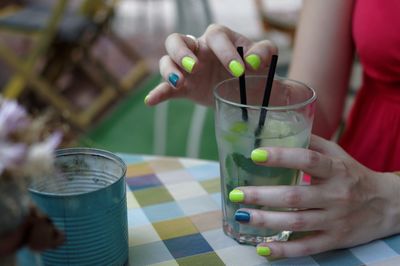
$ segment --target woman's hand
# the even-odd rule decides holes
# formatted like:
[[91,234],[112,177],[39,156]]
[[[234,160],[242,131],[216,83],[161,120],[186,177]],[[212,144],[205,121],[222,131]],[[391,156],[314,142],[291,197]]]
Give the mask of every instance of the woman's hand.
[[[209,106],[213,105],[212,89],[219,82],[230,77],[238,77],[243,74],[244,69],[250,73],[266,73],[265,70],[269,64],[271,55],[277,53],[277,49],[270,41],[262,41],[254,43],[242,35],[231,30],[226,27],[217,25],[211,25],[201,37],[195,40],[187,36],[175,33],[170,35],[165,42],[165,46],[168,54],[162,57],[159,64],[161,74],[165,81],[152,90],[145,99],[146,104],[151,105],[155,105],[163,101],[173,98],[187,98],[201,104]],[[243,46],[244,51],[245,63],[241,58],[236,49],[239,46]]]
[[256,163],[267,166],[294,168],[303,170],[313,176],[311,185],[305,186],[238,187],[244,194],[244,204],[255,204],[269,207],[288,208],[299,208],[299,211],[288,212],[266,211],[251,209],[239,209],[250,214],[249,225],[265,227],[278,230],[303,231],[314,231],[314,233],[304,238],[286,242],[274,242],[258,244],[257,251],[260,255],[270,255],[274,257],[293,257],[314,254],[333,249],[349,247],[400,232],[400,212],[398,205],[400,198],[400,178],[393,174],[375,172],[363,166],[352,158],[336,144],[312,135],[310,149],[265,147],[253,151],[252,158]]

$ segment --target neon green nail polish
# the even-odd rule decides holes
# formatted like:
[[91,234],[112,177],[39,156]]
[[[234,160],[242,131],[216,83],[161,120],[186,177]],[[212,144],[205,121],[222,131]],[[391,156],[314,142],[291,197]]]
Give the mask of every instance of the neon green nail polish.
[[257,246],[256,249],[258,255],[263,256],[269,256],[271,253],[271,251],[269,247],[263,246]]
[[244,72],[244,68],[241,63],[240,63],[236,60],[232,60],[229,64],[229,68],[232,73],[235,77],[240,77]]
[[188,56],[184,56],[186,57],[183,57],[181,62],[184,69],[189,73],[191,73],[193,69],[195,64],[195,60],[192,58]]
[[248,55],[245,59],[245,61],[255,70],[257,70],[259,67],[261,63],[261,60],[259,56],[255,54],[252,54]]
[[265,162],[268,160],[268,152],[266,150],[258,149],[254,149],[251,154],[251,158],[253,161],[258,163]]
[[144,103],[147,105],[148,104],[149,96],[148,94],[144,99]]
[[239,202],[243,202],[244,200],[244,194],[241,190],[237,189],[232,190],[229,194],[229,200],[232,202],[238,203]]

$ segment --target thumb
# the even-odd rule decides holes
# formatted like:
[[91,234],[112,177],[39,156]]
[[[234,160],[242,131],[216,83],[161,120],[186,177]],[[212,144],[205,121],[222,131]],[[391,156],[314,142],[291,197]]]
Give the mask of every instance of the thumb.
[[184,90],[178,90],[174,88],[166,82],[162,82],[155,88],[145,97],[144,102],[146,105],[153,106],[170,99],[177,98],[182,98],[184,95]]

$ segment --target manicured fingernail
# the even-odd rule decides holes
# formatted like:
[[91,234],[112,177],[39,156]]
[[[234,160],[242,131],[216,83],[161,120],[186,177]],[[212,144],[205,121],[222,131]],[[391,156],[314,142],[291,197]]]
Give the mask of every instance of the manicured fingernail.
[[252,151],[251,156],[252,161],[257,163],[266,162],[268,159],[268,152],[265,150],[260,149],[256,149]]
[[149,96],[148,94],[144,99],[144,104],[148,105],[146,104],[148,104]]
[[256,249],[258,255],[263,256],[269,256],[271,253],[271,251],[269,247],[265,246],[257,246]]
[[235,214],[235,220],[239,222],[249,222],[250,220],[250,214],[248,212],[244,211],[236,211]]
[[229,200],[232,202],[239,203],[237,202],[242,202],[244,199],[244,194],[241,190],[236,189],[232,190],[229,194]]
[[232,60],[229,64],[229,68],[232,73],[235,77],[240,77],[244,72],[244,68],[241,63],[236,60]]
[[248,55],[245,59],[245,61],[255,70],[257,70],[259,67],[261,63],[261,60],[259,56],[255,54],[252,54]]
[[184,56],[181,62],[184,69],[189,73],[191,73],[193,69],[195,64],[195,60],[192,58],[188,56],[185,57]]
[[179,76],[177,74],[173,73],[171,73],[168,77],[169,82],[170,82],[175,88],[179,80]]

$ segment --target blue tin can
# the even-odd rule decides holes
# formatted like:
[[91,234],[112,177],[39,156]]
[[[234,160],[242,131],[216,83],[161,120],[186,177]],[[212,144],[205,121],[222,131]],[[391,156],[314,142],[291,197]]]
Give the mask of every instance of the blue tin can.
[[121,159],[112,153],[102,150],[86,148],[57,149],[55,162],[58,172],[54,177],[41,180],[34,183],[29,190],[33,200],[39,208],[49,216],[57,227],[65,233],[66,241],[63,245],[54,250],[50,250],[42,253],[42,265],[128,265],[128,237],[125,175],[126,171],[126,165]]

